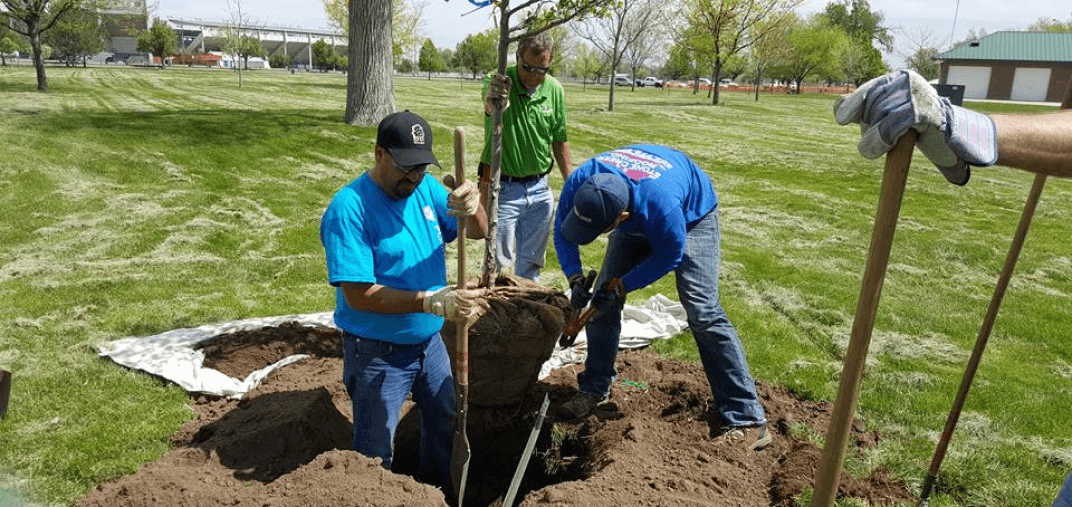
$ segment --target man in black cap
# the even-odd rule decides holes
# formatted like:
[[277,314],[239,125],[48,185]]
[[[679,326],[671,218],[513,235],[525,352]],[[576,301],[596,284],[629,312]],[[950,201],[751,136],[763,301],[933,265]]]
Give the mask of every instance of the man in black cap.
[[[621,331],[621,316],[626,292],[646,287],[671,271],[675,273],[679,299],[684,307],[714,398],[714,403],[725,424],[722,436],[758,451],[770,444],[766,418],[738,334],[719,303],[720,240],[717,195],[710,179],[686,154],[660,145],[633,145],[599,154],[575,169],[563,186],[555,222],[554,242],[560,265],[570,281],[572,304],[582,307],[590,301],[597,311],[586,327],[588,350],[584,371],[578,375],[579,392],[559,409],[560,416],[574,419],[587,416],[608,397],[617,372],[614,365]],[[578,248],[609,232],[609,241],[593,297],[587,292]]]
[[319,234],[326,253],[329,283],[337,288],[334,322],[344,332],[344,382],[352,401],[354,417],[353,449],[367,456],[382,458],[384,468],[392,466],[392,445],[402,403],[410,392],[419,408],[421,430],[418,478],[432,485],[450,485],[449,470],[456,402],[449,357],[439,333],[445,319],[474,321],[489,307],[482,290],[458,290],[446,284],[445,244],[457,238],[459,220],[467,220],[467,238],[482,239],[487,233],[487,221],[475,184],[463,180],[451,191],[434,178],[425,178],[430,165],[439,165],[432,151],[432,129],[420,116],[407,111],[390,114],[379,123],[373,168],[337,192],[322,218]]

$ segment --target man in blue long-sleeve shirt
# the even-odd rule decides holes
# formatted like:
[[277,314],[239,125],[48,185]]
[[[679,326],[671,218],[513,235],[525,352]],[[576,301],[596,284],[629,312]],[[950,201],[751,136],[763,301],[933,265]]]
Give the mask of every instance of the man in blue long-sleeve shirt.
[[[570,282],[573,302],[579,306],[588,303],[578,246],[593,242],[600,235],[609,231],[608,245],[591,303],[598,310],[586,327],[588,350],[584,371],[578,375],[579,392],[558,410],[561,417],[584,418],[606,399],[616,375],[615,364],[621,329],[621,314],[627,292],[647,286],[674,270],[679,298],[685,309],[718,410],[725,423],[724,434],[760,451],[770,443],[765,418],[738,334],[719,303],[720,240],[717,195],[710,179],[686,154],[663,146],[635,145],[600,153],[577,168],[565,182],[560,197],[554,228],[554,242],[560,265]],[[619,278],[620,288],[610,282]]]

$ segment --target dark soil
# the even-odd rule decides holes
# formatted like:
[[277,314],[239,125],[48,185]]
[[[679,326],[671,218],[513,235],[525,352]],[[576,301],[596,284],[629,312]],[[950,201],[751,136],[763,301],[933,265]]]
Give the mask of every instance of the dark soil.
[[[553,420],[554,409],[573,394],[580,365],[556,370],[513,406],[470,407],[466,429],[472,451],[465,506],[500,506],[544,397],[550,397],[550,408],[515,504],[526,506],[596,507],[704,505],[758,507],[795,505],[792,498],[813,482],[822,450],[791,435],[790,426],[807,425],[825,435],[833,404],[800,400],[784,388],[760,382],[758,388],[775,436],[772,445],[758,453],[718,437],[721,420],[711,405],[710,392],[701,365],[664,359],[642,350],[621,352],[618,359],[619,382],[613,386],[611,401],[585,421],[566,422]],[[81,507],[271,506],[275,507],[352,506],[454,506],[452,495],[414,480],[417,434],[414,414],[407,411],[397,435],[395,471],[384,470],[377,461],[350,451],[352,412],[342,381],[342,350],[338,330],[290,324],[222,335],[203,345],[207,364],[238,379],[295,352],[313,356],[277,370],[240,401],[193,396],[190,404],[196,416],[172,437],[175,450],[131,475],[100,486],[76,504]],[[864,479],[841,477],[839,495],[861,498],[874,506],[913,502],[914,496],[903,484],[880,472]],[[861,432],[862,424],[855,424],[852,441],[872,446],[881,435]]]

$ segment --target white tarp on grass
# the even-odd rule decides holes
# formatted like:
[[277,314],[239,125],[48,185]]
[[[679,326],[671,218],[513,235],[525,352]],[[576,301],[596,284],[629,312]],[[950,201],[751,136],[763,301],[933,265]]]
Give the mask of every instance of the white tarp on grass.
[[[101,347],[99,354],[121,365],[146,372],[174,382],[189,392],[236,398],[241,398],[246,392],[255,388],[274,370],[309,356],[303,355],[290,356],[250,374],[244,379],[236,379],[211,368],[203,367],[204,353],[194,348],[201,342],[226,333],[280,325],[286,322],[334,327],[332,311],[313,314],[292,315],[249,319],[225,323],[178,329],[150,336],[125,338],[111,342]],[[642,306],[625,305],[620,348],[638,348],[658,339],[667,339],[684,330],[687,326],[684,308],[677,302],[660,295],[654,295]],[[571,364],[583,362],[586,351],[585,334],[582,330],[572,348],[558,348],[540,370],[540,379],[544,378],[554,369]]]

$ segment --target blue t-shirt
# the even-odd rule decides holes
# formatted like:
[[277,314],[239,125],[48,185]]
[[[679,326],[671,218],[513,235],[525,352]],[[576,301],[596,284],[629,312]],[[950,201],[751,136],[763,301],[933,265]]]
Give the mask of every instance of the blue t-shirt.
[[434,178],[426,176],[409,198],[397,199],[388,196],[366,173],[338,191],[323,216],[320,226],[320,238],[325,249],[329,284],[336,287],[335,323],[340,329],[361,337],[403,344],[421,343],[439,332],[444,323],[443,318],[427,313],[381,313],[356,310],[347,304],[339,283],[373,283],[398,289],[415,291],[436,289],[446,285],[445,244],[457,238],[457,219],[447,215],[447,189]]
[[564,273],[569,277],[582,271],[578,245],[566,241],[560,231],[562,223],[573,208],[573,198],[578,188],[594,174],[607,173],[618,175],[629,184],[631,198],[629,208],[630,218],[617,227],[622,233],[643,235],[652,247],[652,254],[620,278],[627,292],[648,286],[677,267],[684,256],[687,230],[716,208],[718,203],[715,189],[708,175],[682,152],[662,146],[652,145],[632,145],[596,155],[572,172],[563,186],[555,219],[554,240],[557,257]]

